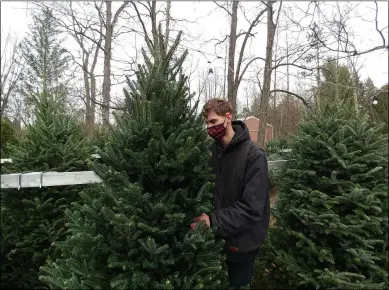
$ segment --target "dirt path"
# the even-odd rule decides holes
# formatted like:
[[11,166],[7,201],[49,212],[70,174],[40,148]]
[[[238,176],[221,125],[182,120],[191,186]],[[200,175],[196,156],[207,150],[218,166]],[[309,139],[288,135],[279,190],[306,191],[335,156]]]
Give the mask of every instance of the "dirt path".
[[[270,190],[270,207],[273,208],[278,198],[278,197],[275,186],[273,186]],[[270,219],[270,227],[272,227],[274,226],[276,221],[274,217],[271,214]]]

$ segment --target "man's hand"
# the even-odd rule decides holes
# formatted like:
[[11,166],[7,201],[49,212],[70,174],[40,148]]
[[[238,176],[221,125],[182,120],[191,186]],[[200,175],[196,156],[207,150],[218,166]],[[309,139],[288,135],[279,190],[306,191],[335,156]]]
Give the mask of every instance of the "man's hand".
[[206,214],[204,213],[198,217],[197,217],[192,221],[194,222],[190,224],[191,229],[195,229],[197,223],[202,221],[206,224],[208,228],[210,227],[210,223],[209,216]]

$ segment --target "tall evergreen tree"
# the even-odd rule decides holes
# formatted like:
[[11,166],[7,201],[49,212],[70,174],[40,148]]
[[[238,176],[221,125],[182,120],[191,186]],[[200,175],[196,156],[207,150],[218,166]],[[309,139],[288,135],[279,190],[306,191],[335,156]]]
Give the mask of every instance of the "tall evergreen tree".
[[71,210],[67,210],[68,222],[68,236],[65,242],[56,243],[63,256],[41,268],[41,280],[46,282],[53,288],[80,289],[84,288],[103,289],[115,288],[138,289],[186,289],[201,288],[212,289],[225,286],[226,273],[222,268],[222,240],[216,241],[212,231],[201,223],[195,230],[188,229],[193,217],[210,211],[212,179],[208,161],[209,142],[200,117],[196,116],[196,107],[190,107],[191,96],[186,85],[187,77],[182,74],[182,64],[188,52],[173,61],[173,56],[179,43],[181,32],[171,47],[167,47],[160,28],[154,43],[146,39],[150,53],[142,52],[146,64],[139,66],[135,83],[128,79],[129,90],[124,90],[127,110],[117,121],[117,126],[113,128],[105,149],[101,154],[103,164],[95,165],[95,170],[105,183],[83,192],[83,202],[74,203]]
[[[43,265],[47,257],[55,255],[51,247],[52,243],[64,238],[64,210],[74,201],[78,199],[81,186],[71,186],[34,188],[8,189],[1,189],[1,280],[2,288],[20,288],[29,289],[43,286],[38,277],[39,267]],[[10,156],[14,161],[7,165],[4,173],[17,173],[55,171],[62,172],[87,170],[87,160],[90,156],[90,148],[83,134],[82,128],[69,117],[58,111],[56,104],[52,103],[46,95],[42,94],[35,105],[37,118],[36,123],[28,128],[25,138],[17,144],[10,147]]]
[[[331,60],[324,65],[323,71],[324,81],[321,85],[319,93],[320,103],[323,107],[327,104],[329,104],[340,101],[346,101],[351,102],[353,99],[353,89],[352,78],[351,73],[346,65],[341,65],[337,66],[336,60]],[[338,100],[335,99],[337,94]]]
[[60,38],[60,31],[51,11],[48,7],[36,7],[32,14],[32,22],[27,36],[21,43],[22,54],[26,62],[26,69],[23,73],[23,82],[22,93],[26,96],[26,100],[30,103],[36,103],[30,99],[38,98],[42,93],[50,97],[57,103],[58,107],[65,107],[65,98],[68,94],[69,90],[68,80],[70,79],[64,75],[69,66],[69,61],[70,57],[67,53],[66,49],[62,46],[63,39]]
[[267,261],[265,266],[270,273],[267,280],[283,287],[289,286],[304,289],[388,289],[388,153],[387,134],[381,134],[381,126],[374,123],[348,106],[335,104],[318,113],[312,114],[299,125],[298,133],[289,144],[292,150],[289,162],[279,181],[278,187],[279,199],[275,206],[274,213],[277,219],[277,227],[270,230],[269,238],[262,252],[262,261]]

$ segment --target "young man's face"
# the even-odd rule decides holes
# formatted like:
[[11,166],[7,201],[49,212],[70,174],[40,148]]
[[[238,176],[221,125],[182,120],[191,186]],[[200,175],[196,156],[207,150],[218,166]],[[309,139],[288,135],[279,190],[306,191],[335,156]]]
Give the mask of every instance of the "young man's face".
[[224,123],[224,125],[226,128],[231,121],[231,113],[227,113],[225,116],[221,116],[217,114],[213,111],[209,111],[208,115],[205,120],[206,125],[207,123],[207,128],[215,126]]

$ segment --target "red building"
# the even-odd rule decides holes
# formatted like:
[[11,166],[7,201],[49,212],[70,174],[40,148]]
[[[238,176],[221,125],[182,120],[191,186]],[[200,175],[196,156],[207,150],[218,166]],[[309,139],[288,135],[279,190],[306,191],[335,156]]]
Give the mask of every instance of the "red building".
[[[248,116],[250,117],[242,118],[237,119],[243,121],[244,121],[247,126],[248,127],[251,139],[254,143],[257,143],[258,132],[260,123],[259,119],[253,116]],[[266,124],[266,130],[265,143],[267,143],[274,137],[273,130],[273,126],[269,124]]]

